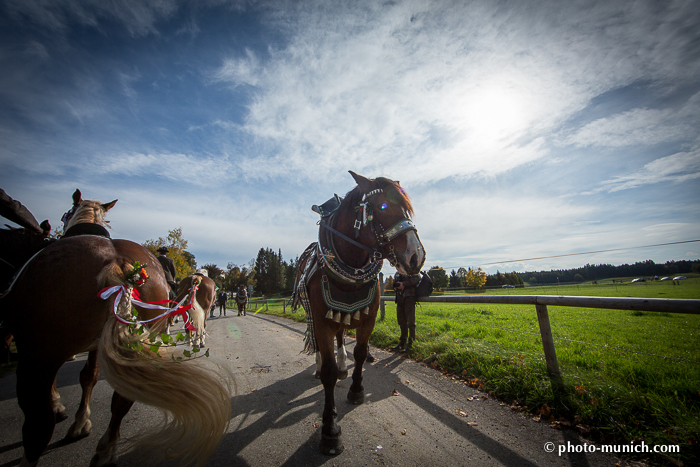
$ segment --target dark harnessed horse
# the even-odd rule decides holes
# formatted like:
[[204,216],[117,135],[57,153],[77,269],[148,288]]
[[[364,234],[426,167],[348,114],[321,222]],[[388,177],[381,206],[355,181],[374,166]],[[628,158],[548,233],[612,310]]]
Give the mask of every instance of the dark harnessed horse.
[[235,299],[238,309],[238,315],[239,317],[242,313],[245,317],[246,313],[246,309],[248,302],[248,296],[245,288],[240,287],[236,295]]
[[362,384],[362,366],[368,354],[368,342],[375,323],[380,297],[377,276],[381,270],[385,258],[402,273],[417,274],[425,261],[425,253],[413,223],[410,219],[413,211],[409,198],[397,182],[384,178],[372,180],[350,172],[358,185],[343,199],[337,196],[321,206],[314,206],[314,210],[322,215],[319,232],[319,241],[310,245],[300,257],[293,299],[294,306],[303,305],[307,316],[307,331],[305,339],[305,350],[310,353],[318,351],[321,356],[320,376],[325,392],[322,433],[320,448],[323,453],[333,455],[344,451],[340,427],[335,423],[336,413],[334,390],[339,374],[339,368],[334,356],[334,341],[342,342],[342,335],[345,329],[356,329],[356,344],[354,350],[355,367],[352,376],[353,381],[347,396],[350,403],[359,404],[364,401],[364,390]]

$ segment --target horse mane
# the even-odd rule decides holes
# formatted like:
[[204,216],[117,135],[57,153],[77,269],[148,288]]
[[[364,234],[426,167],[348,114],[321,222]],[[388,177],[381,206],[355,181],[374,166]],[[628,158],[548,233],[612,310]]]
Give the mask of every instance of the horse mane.
[[[370,191],[377,189],[381,189],[391,202],[399,204],[406,212],[409,217],[413,217],[414,211],[411,201],[408,195],[403,189],[398,182],[384,177],[378,177],[372,180]],[[346,194],[345,201],[351,207],[358,205],[362,201],[362,197],[365,193],[360,190],[359,186],[357,186]]]
[[77,207],[73,216],[66,227],[66,231],[71,227],[77,224],[86,223],[92,223],[101,225],[105,227],[109,227],[108,222],[104,218],[106,214],[101,202],[92,200],[83,200]]

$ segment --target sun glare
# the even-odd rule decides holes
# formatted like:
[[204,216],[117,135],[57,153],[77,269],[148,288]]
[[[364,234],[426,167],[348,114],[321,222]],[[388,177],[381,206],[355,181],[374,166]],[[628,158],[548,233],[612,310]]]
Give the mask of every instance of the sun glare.
[[464,112],[466,113],[469,130],[473,131],[476,137],[485,139],[492,143],[507,139],[522,130],[526,122],[523,105],[523,99],[516,90],[492,86],[474,90],[466,100]]

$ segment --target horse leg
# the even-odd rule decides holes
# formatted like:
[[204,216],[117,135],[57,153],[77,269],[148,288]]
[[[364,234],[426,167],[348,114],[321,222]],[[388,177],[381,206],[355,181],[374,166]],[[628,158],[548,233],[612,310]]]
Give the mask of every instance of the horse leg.
[[320,379],[321,371],[322,360],[321,359],[321,354],[318,350],[315,354],[316,370],[314,374],[314,378]]
[[120,435],[120,427],[122,420],[126,415],[132,406],[134,402],[122,396],[115,391],[112,398],[111,407],[112,416],[107,430],[99,442],[95,454],[91,460],[90,467],[98,467],[115,464],[117,447],[117,442]]
[[347,354],[344,343],[344,330],[341,329],[336,336],[337,344],[337,363],[339,370],[338,380],[342,380],[346,379],[348,375],[347,364]]
[[355,361],[355,365],[352,376],[353,381],[350,387],[347,397],[350,403],[358,405],[364,403],[364,389],[362,383],[363,379],[362,374],[362,368],[368,354],[368,348],[369,336],[373,328],[373,324],[368,331],[370,332],[363,332],[366,330],[362,326],[357,329],[356,334],[356,344],[353,353]]
[[17,370],[17,397],[19,405],[25,416],[22,432],[24,455],[20,464],[21,467],[35,467],[41,455],[49,444],[54,430],[56,417],[53,408],[52,388],[58,368],[47,367],[44,362],[37,362],[33,365],[30,361],[23,360],[20,353],[20,360]]
[[89,435],[91,431],[92,425],[89,419],[91,413],[90,408],[90,402],[93,389],[99,378],[99,367],[97,359],[97,351],[93,350],[88,353],[88,358],[86,363],[80,374],[80,382],[82,389],[82,396],[79,408],[75,416],[75,420],[67,432],[65,439],[70,440],[77,440]]
[[324,339],[322,343],[317,332],[317,338],[322,361],[320,377],[324,387],[325,400],[322,421],[322,433],[320,445],[320,449],[323,454],[330,455],[336,455],[342,453],[344,449],[341,436],[341,428],[336,422],[337,413],[335,404],[334,391],[338,376],[338,367],[335,360],[332,337]]
[[51,389],[52,408],[56,418],[56,423],[62,422],[68,418],[68,416],[65,411],[65,406],[60,403],[61,397],[57,389],[55,378],[54,380]]
[[202,330],[198,330],[197,333],[199,342],[199,346],[200,348],[205,346],[205,331],[203,328]]

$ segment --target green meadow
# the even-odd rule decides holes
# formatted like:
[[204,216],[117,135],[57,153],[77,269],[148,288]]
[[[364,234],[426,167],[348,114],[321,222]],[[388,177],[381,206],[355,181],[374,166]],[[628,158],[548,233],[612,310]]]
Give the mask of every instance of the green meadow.
[[[417,307],[417,340],[409,357],[418,360],[428,359],[436,369],[463,379],[464,383],[478,388],[545,422],[576,429],[591,439],[608,444],[617,444],[643,439],[647,445],[680,445],[680,459],[687,464],[700,464],[700,315],[549,306],[548,311],[563,385],[553,382],[547,374],[535,308],[531,305],[420,303]],[[682,281],[631,283],[631,278],[615,284],[610,280],[593,284],[490,290],[478,293],[486,295],[547,295],[700,299],[700,278],[689,275]],[[386,302],[385,319],[377,322],[371,341],[375,345],[387,349],[398,341],[399,333],[394,302]],[[266,312],[304,321],[303,310],[283,312],[281,302],[271,302]],[[653,465],[666,463],[667,459],[653,455],[645,459]],[[464,291],[450,292],[462,296]]]

